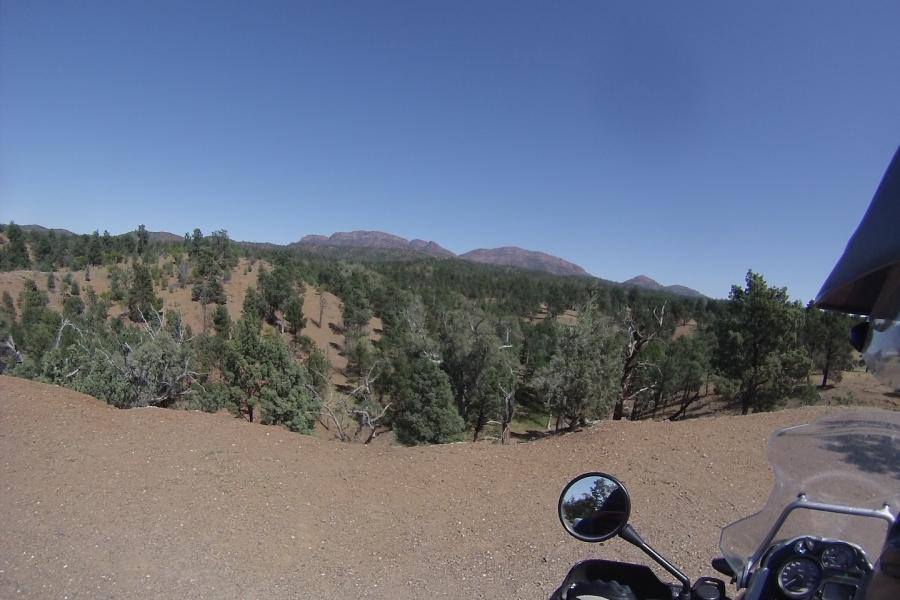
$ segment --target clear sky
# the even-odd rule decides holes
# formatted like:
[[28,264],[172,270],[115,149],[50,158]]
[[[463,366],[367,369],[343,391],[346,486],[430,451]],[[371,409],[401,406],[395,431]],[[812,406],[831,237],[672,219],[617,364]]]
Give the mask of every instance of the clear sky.
[[664,284],[681,283],[722,298],[750,267],[803,300],[813,297],[852,233],[900,140],[900,2],[579,2],[289,1],[82,1],[0,0],[0,220],[92,231],[124,232],[143,222],[151,230],[227,229],[234,239],[287,243],[307,234],[371,228],[435,241],[456,252],[508,244],[542,250],[576,262],[595,275],[619,281],[644,272]]

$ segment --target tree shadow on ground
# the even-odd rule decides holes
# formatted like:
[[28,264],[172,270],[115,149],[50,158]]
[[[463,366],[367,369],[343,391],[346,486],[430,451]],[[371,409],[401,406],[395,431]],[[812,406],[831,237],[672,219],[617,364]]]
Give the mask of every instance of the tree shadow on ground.
[[562,435],[580,430],[580,427],[573,430],[565,429],[560,429],[559,431],[551,430],[528,430],[524,433],[516,432],[510,432],[510,437],[522,441],[533,441]]
[[[864,472],[887,475],[894,479],[900,480],[900,447],[897,443],[897,433],[899,428],[894,424],[873,422],[873,425],[884,430],[884,435],[867,435],[852,433],[830,436],[822,442],[822,448],[843,455],[843,460]],[[828,425],[840,426],[841,421],[835,421]],[[850,424],[859,426],[858,422]]]

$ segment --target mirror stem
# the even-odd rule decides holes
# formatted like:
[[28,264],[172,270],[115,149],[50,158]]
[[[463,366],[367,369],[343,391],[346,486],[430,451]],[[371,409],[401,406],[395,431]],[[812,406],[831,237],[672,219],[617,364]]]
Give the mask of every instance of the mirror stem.
[[639,548],[670,573],[681,583],[682,587],[681,595],[686,598],[690,596],[691,583],[689,579],[686,575],[657,552],[645,542],[630,524],[626,524],[618,534],[621,538]]

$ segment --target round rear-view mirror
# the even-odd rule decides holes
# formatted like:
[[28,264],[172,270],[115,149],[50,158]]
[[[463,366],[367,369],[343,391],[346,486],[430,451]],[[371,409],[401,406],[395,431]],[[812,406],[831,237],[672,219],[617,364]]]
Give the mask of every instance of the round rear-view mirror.
[[627,523],[630,515],[630,498],[623,484],[613,477],[602,473],[586,473],[572,480],[564,489],[560,497],[558,506],[559,518],[567,532],[577,539],[588,542],[600,542],[616,536]]

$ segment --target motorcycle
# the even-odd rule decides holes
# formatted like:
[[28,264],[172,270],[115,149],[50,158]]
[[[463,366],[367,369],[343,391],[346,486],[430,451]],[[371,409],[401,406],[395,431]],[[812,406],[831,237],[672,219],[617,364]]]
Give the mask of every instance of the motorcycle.
[[[813,423],[776,431],[769,443],[768,455],[774,476],[774,486],[762,510],[723,528],[719,545],[722,556],[712,560],[711,567],[732,579],[738,600],[857,600],[877,598],[900,598],[900,579],[882,576],[873,563],[886,547],[886,529],[894,549],[900,544],[900,521],[895,520],[900,504],[900,414],[886,411],[854,411],[824,417]],[[645,542],[630,523],[631,501],[625,486],[614,477],[598,471],[577,476],[564,488],[558,503],[559,518],[567,533],[582,541],[596,543],[617,537],[635,545],[678,581],[666,584],[646,565],[598,559],[585,560],[573,566],[550,600],[633,598],[640,600],[728,600],[725,581],[712,577],[702,577],[693,583],[680,569]]]

